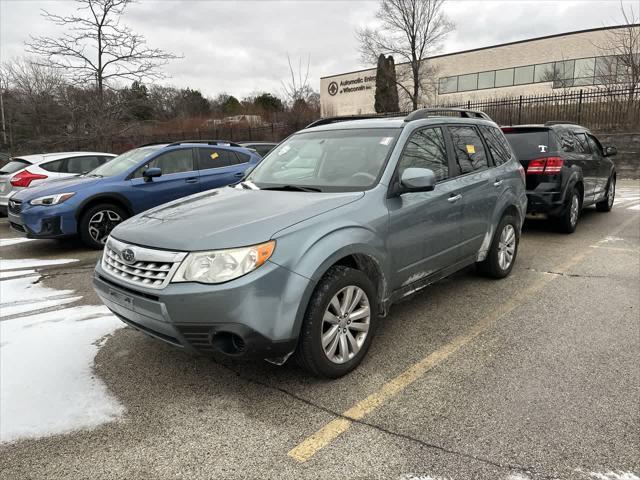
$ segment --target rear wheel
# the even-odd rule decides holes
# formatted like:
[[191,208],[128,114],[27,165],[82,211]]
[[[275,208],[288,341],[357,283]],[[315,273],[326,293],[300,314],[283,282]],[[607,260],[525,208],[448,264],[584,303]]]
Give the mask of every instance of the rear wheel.
[[574,188],[570,193],[566,207],[560,216],[556,219],[556,223],[558,230],[564,233],[573,233],[576,229],[581,209],[581,201],[580,192]]
[[596,203],[596,209],[601,212],[607,212],[611,211],[614,203],[615,197],[616,178],[613,175],[609,180],[607,188],[606,197],[600,202]]
[[128,216],[122,208],[112,204],[102,204],[91,207],[82,214],[79,225],[79,232],[82,242],[91,248],[98,249],[102,249],[110,233],[114,227],[126,219]]
[[366,354],[372,340],[377,320],[377,298],[375,289],[370,279],[362,271],[342,266],[333,266],[322,278],[312,296],[303,323],[296,358],[300,366],[318,376],[337,378],[347,374],[358,366]]
[[519,242],[519,232],[517,219],[511,215],[505,215],[498,225],[489,251],[485,260],[477,264],[478,270],[487,276],[495,278],[503,278],[509,275],[512,269],[516,259]]

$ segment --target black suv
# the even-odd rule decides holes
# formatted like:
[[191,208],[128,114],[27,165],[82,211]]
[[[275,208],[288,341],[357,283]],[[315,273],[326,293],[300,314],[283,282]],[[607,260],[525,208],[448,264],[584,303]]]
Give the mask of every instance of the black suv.
[[603,147],[596,137],[587,129],[581,126],[566,122],[548,122],[543,125],[524,125],[501,127],[526,172],[526,186],[528,201],[527,213],[533,216],[542,215],[552,219],[562,232],[571,233],[575,231],[580,212],[583,207],[595,204],[597,211],[609,212],[614,203],[616,175],[615,168],[610,157],[617,153],[616,148],[611,146]]

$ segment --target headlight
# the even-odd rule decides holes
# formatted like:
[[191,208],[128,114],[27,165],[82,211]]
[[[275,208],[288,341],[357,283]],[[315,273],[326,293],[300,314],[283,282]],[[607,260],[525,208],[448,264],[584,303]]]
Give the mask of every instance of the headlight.
[[28,202],[32,205],[56,205],[65,201],[75,195],[75,192],[68,192],[70,193],[65,193],[50,195],[45,196],[36,198]]
[[275,247],[275,240],[263,244],[233,249],[199,252],[192,252],[186,257],[176,272],[172,282],[196,282],[213,284],[225,282],[242,276],[256,269],[267,261],[271,256]]

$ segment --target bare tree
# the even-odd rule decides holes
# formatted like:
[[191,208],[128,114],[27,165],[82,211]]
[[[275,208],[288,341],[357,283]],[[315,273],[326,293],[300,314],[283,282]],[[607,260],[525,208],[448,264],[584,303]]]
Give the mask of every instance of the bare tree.
[[314,92],[309,83],[310,59],[310,55],[308,55],[306,69],[303,69],[302,62],[302,57],[299,58],[297,74],[292,65],[290,56],[287,54],[288,63],[290,74],[290,80],[282,82],[283,89],[286,100],[292,106],[297,102],[303,101],[306,103]]
[[408,96],[413,109],[417,109],[421,93],[428,93],[428,85],[434,81],[426,77],[434,74],[422,59],[437,51],[446,37],[455,27],[443,12],[444,0],[382,0],[376,18],[380,25],[376,28],[366,28],[358,30],[356,34],[360,45],[360,50],[363,62],[371,64],[376,62],[379,54],[391,54],[407,63],[410,68],[399,68],[396,80],[399,88]]
[[57,15],[43,10],[42,14],[45,19],[65,28],[65,33],[58,37],[33,37],[26,43],[28,51],[41,57],[41,63],[69,74],[79,83],[94,83],[101,99],[105,88],[111,81],[122,80],[135,80],[140,81],[164,77],[158,68],[177,56],[159,49],[148,47],[144,36],[133,32],[129,27],[120,24],[120,20],[126,8],[134,0],[75,0],[80,6],[75,14],[68,16]]
[[629,100],[633,101],[640,93],[640,12],[635,12],[632,5],[627,8],[620,2],[620,10],[623,21],[621,27],[610,29],[603,44],[597,46],[602,53],[603,57],[599,57],[595,73],[597,82],[605,85],[616,84],[629,88]]

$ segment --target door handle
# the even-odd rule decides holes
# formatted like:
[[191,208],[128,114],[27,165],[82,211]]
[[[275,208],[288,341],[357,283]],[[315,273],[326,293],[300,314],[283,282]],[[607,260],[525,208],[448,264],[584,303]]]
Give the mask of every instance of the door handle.
[[186,183],[196,183],[198,180],[198,178],[196,177],[190,177],[185,180]]
[[453,195],[448,198],[447,201],[451,203],[455,203],[456,202],[462,198],[462,195],[460,194],[456,194],[458,195]]
[[495,180],[493,184],[495,187],[499,187],[501,184],[502,186],[503,180],[501,179],[497,180]]
[[239,172],[233,175],[233,176],[237,178],[242,178],[244,176],[244,172]]

